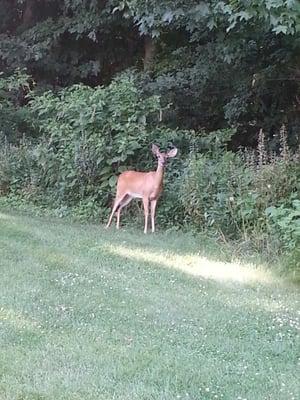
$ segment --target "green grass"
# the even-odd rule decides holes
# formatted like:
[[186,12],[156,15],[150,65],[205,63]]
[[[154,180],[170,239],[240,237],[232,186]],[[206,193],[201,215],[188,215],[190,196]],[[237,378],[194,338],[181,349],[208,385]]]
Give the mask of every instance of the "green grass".
[[225,253],[212,247],[208,241],[180,233],[160,233],[144,236],[141,230],[104,230],[102,226],[73,224],[63,220],[39,218],[2,212],[0,218],[0,399],[36,400],[83,399],[162,400],[180,399],[277,400],[298,399],[299,391],[297,361],[299,357],[299,313],[299,291],[296,287],[280,281],[262,267],[234,262],[224,262]]

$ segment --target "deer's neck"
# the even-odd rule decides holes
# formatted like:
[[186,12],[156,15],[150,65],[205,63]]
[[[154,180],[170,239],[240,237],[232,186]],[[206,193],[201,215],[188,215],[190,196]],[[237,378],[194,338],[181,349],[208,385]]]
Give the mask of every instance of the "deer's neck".
[[163,180],[164,172],[164,167],[163,165],[159,163],[157,167],[155,177],[157,187],[158,186],[160,186]]
[[150,188],[149,186],[150,194],[150,200],[154,200],[158,198],[162,190],[163,182],[164,170],[164,166],[159,164],[158,164],[157,168],[155,172],[154,179],[152,182],[152,184]]

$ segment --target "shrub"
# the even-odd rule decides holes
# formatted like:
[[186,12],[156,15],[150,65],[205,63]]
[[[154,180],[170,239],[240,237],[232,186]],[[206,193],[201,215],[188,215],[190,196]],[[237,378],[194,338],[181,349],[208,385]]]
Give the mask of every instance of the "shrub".
[[300,280],[300,202],[299,198],[295,198],[295,195],[292,195],[290,205],[282,205],[278,207],[270,207],[266,209],[266,213],[270,221],[274,234],[278,235],[284,248],[286,254],[285,257],[285,266],[287,270],[292,272],[294,279]]
[[18,146],[8,145],[6,139],[0,157],[0,185],[3,193],[11,192],[20,194],[36,202],[51,203],[65,214],[70,207],[80,215],[95,216],[96,212],[104,216],[114,191],[117,175],[127,169],[153,169],[154,160],[150,150],[150,145],[153,141],[163,147],[167,147],[173,142],[182,149],[187,146],[188,133],[159,127],[159,118],[160,102],[158,96],[144,97],[136,87],[133,78],[125,75],[114,80],[109,86],[93,88],[82,85],[76,85],[57,93],[47,92],[32,99],[29,106],[33,128],[39,130],[40,136],[36,142],[23,139]]
[[[210,229],[211,228],[216,231],[222,231],[223,234],[230,236],[236,236],[242,228],[241,220],[249,219],[253,209],[252,204],[254,200],[250,193],[246,196],[247,191],[249,184],[248,172],[243,166],[241,161],[238,156],[230,152],[226,152],[213,157],[202,155],[194,155],[188,160],[183,178],[183,182],[180,197],[184,205],[185,210],[193,224],[202,230]],[[244,198],[244,208],[241,213],[241,199]]]
[[15,73],[10,76],[6,76],[0,72],[0,138],[7,137],[9,141],[15,143],[22,138],[23,134],[29,128],[26,121],[28,116],[28,110],[20,104],[24,99],[25,93],[30,90],[29,77],[25,72],[16,69]]
[[16,193],[22,191],[24,193],[31,187],[36,186],[35,177],[37,173],[37,167],[35,160],[34,152],[31,146],[24,140],[17,146],[9,144],[6,140],[1,140],[0,157],[0,192],[3,194],[10,192]]
[[57,96],[50,91],[36,98],[30,103],[35,125],[39,127],[43,139],[36,149],[38,159],[43,170],[43,176],[39,184],[52,190],[52,196],[59,202],[73,204],[88,197],[97,195],[97,199],[102,205],[107,204],[109,191],[115,184],[115,175],[121,172],[132,164],[132,160],[141,148],[146,145],[148,136],[147,119],[151,114],[159,109],[159,99],[154,96],[150,98],[143,99],[130,79],[118,79],[106,88],[92,88],[81,85],[76,85],[61,92]]
[[293,250],[300,246],[300,199],[293,199],[291,202],[291,206],[289,207],[282,205],[278,207],[270,207],[266,209],[266,213],[270,220],[274,228],[279,234],[282,239],[284,246],[287,250]]
[[[219,148],[215,147],[213,151],[202,154],[194,152],[187,161],[182,179],[180,198],[191,223],[198,229],[211,231],[220,233],[223,238],[242,238],[246,240],[250,239],[260,247],[264,246],[266,241],[271,241],[274,233],[285,247],[286,240],[283,235],[284,230],[274,230],[274,213],[286,212],[291,197],[299,199],[300,166],[299,161],[299,155],[291,153],[284,138],[284,130],[282,130],[280,140],[282,145],[280,153],[276,155],[266,151],[262,132],[260,139],[258,149],[253,152],[249,150],[235,154],[225,149],[221,140]],[[289,213],[289,218],[296,217],[294,213]],[[289,235],[288,228],[285,234]]]

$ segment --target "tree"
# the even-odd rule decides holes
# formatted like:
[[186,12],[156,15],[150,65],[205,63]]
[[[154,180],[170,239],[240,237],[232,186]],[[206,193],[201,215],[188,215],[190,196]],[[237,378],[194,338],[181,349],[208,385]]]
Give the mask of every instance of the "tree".
[[18,67],[26,67],[37,81],[53,85],[68,85],[74,82],[83,81],[91,84],[106,83],[118,72],[123,70],[129,66],[139,53],[141,41],[138,36],[136,29],[132,28],[128,21],[111,12],[110,1],[96,1],[80,0],[71,2],[54,0],[41,1],[37,0],[22,0],[11,2],[0,0],[0,8],[4,7],[7,17],[0,26],[0,65],[3,71],[11,72]]
[[55,90],[59,87],[81,82],[94,86],[100,84],[107,85],[115,75],[129,68],[134,69],[140,85],[145,94],[160,94],[163,104],[167,109],[163,114],[163,122],[173,127],[179,127],[210,130],[224,127],[229,124],[238,128],[238,134],[235,139],[236,145],[251,143],[262,126],[273,135],[284,121],[290,128],[290,133],[297,132],[300,123],[298,115],[300,94],[299,90],[299,1],[289,0],[268,0],[262,1],[232,0],[228,1],[170,0],[159,1],[155,0],[78,0],[74,1],[44,0],[0,0],[0,11],[3,17],[0,21],[0,68],[7,74],[24,66],[37,83],[38,91],[50,87]]

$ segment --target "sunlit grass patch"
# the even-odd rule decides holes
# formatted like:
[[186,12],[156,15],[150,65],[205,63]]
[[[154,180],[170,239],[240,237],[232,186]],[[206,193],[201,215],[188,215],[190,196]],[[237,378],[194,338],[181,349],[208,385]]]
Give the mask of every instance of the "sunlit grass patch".
[[214,279],[220,281],[228,281],[249,283],[252,282],[263,282],[265,283],[274,281],[274,276],[264,267],[251,264],[243,264],[239,261],[233,262],[228,262],[214,261],[200,255],[196,254],[179,255],[173,252],[166,251],[162,253],[156,252],[156,253],[140,248],[132,248],[116,244],[112,244],[106,247],[113,254],[115,254],[125,258],[133,259],[137,262],[146,262],[153,263],[172,269],[178,270],[197,277],[197,276],[208,279]]

